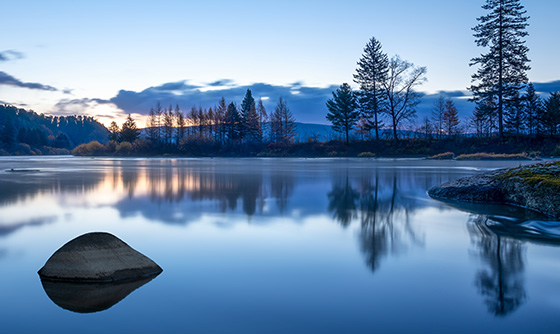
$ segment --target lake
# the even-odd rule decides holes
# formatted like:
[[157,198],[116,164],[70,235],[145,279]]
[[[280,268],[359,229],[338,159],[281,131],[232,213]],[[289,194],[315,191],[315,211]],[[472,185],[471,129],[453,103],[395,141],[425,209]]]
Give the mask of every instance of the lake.
[[[428,198],[426,190],[441,183],[493,169],[531,163],[526,161],[434,161],[415,159],[138,159],[47,157],[1,157],[0,162],[0,308],[2,332],[87,333],[111,332],[274,333],[363,333],[382,332],[497,333],[560,332],[560,233],[556,223],[534,212],[509,206],[444,203]],[[70,240],[92,230],[112,233],[159,264],[164,272],[152,280],[119,286],[88,286],[86,295],[75,296],[73,288],[62,287],[55,292],[42,284],[37,273],[54,251]],[[94,295],[106,301],[103,307],[87,309]]]

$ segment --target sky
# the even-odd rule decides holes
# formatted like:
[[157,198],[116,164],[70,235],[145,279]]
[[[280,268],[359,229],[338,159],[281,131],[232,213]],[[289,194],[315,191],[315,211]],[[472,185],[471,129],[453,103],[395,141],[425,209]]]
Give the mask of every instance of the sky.
[[[473,105],[466,101],[466,89],[476,68],[469,67],[469,60],[485,51],[475,45],[471,28],[477,24],[476,18],[486,13],[481,7],[485,1],[478,0],[322,1],[191,1],[183,0],[139,1],[32,1],[21,0],[2,2],[3,35],[0,39],[0,101],[47,114],[91,114],[107,126],[113,120],[120,124],[129,112],[144,126],[144,117],[158,100],[164,105],[177,104],[184,110],[194,107],[212,107],[222,95],[229,101],[240,103],[247,88],[251,88],[254,96],[263,100],[271,112],[279,97],[284,96],[298,121],[327,124],[325,102],[339,85],[346,82],[357,88],[352,76],[365,45],[372,36],[378,39],[389,56],[397,55],[418,66],[427,66],[427,82],[418,89],[427,95],[418,113],[428,113],[432,102],[439,92],[457,98],[460,114],[466,117],[472,112]],[[543,92],[560,90],[560,67],[557,63],[560,47],[556,40],[560,27],[560,0],[524,0],[523,4],[530,15],[527,42],[532,69],[528,74],[531,81],[539,83]]]

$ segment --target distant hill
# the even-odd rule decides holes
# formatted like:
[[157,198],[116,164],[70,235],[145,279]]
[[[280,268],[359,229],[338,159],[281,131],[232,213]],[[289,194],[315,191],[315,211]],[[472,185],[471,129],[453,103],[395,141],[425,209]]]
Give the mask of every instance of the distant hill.
[[[45,115],[8,105],[0,105],[0,148],[4,153],[21,154],[39,154],[66,153],[60,150],[70,150],[81,144],[95,140],[105,144],[108,140],[108,131],[105,126],[90,116],[55,116]],[[58,151],[49,148],[61,149]]]

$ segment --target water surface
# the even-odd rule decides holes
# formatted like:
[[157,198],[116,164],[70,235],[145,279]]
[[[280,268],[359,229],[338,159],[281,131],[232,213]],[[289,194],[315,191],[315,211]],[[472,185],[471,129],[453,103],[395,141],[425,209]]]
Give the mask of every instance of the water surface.
[[[558,332],[560,328],[560,247],[558,224],[536,213],[513,207],[494,205],[466,205],[434,201],[425,194],[431,186],[491,169],[517,166],[526,162],[476,162],[376,159],[99,159],[64,157],[19,158],[4,157],[0,159],[0,291],[2,332],[132,332],[281,333],[462,332]],[[109,231],[158,263],[165,271],[151,281],[124,287],[91,287],[79,298],[90,300],[92,295],[114,295],[104,309],[76,308],[49,298],[36,272],[54,251],[71,239],[89,231]],[[72,288],[57,289],[58,295],[74,297]],[[12,173],[11,168],[40,171]]]

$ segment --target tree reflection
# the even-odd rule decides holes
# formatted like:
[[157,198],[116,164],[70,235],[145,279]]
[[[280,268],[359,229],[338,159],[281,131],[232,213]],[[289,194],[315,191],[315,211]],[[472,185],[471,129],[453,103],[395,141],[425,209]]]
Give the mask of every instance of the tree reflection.
[[475,277],[475,284],[480,294],[484,296],[488,311],[496,316],[506,316],[514,311],[527,300],[524,284],[524,257],[526,248],[523,242],[510,237],[494,233],[488,227],[489,217],[484,215],[471,215],[468,227],[472,242],[476,249],[479,257],[486,266],[478,271]]
[[347,227],[354,220],[360,221],[360,231],[358,236],[361,250],[364,255],[367,266],[374,272],[378,269],[382,258],[390,254],[398,254],[405,250],[411,245],[423,245],[423,240],[411,225],[410,216],[419,206],[414,196],[403,195],[401,189],[407,189],[414,193],[414,186],[413,182],[394,171],[381,171],[375,169],[363,171],[354,179],[350,179],[348,170],[336,175],[331,192],[328,195],[329,203],[328,208],[333,214],[333,218],[340,223],[343,227]]

